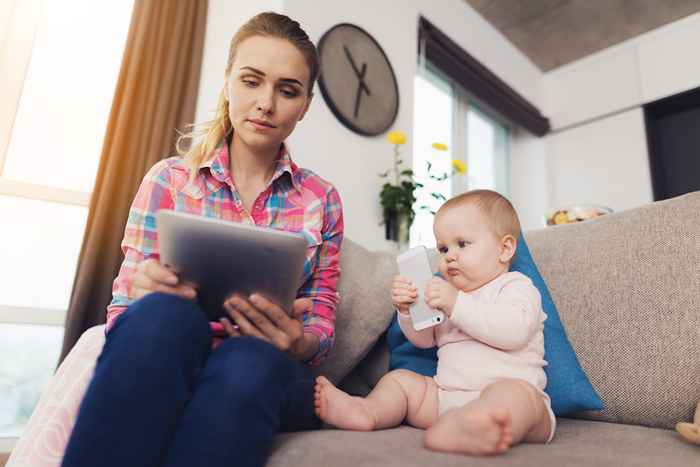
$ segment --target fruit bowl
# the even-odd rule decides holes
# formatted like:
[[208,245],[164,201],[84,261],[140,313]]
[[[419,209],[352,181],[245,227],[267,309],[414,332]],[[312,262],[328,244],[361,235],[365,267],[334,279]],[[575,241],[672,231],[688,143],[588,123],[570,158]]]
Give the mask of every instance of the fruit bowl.
[[589,204],[579,204],[556,209],[550,211],[545,214],[545,222],[547,226],[567,224],[584,221],[607,214],[612,213],[612,209],[604,206]]

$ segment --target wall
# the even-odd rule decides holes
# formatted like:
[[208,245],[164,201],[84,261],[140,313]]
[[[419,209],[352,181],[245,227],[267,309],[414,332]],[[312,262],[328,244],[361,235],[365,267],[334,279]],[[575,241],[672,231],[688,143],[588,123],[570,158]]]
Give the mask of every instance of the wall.
[[511,177],[510,198],[518,213],[522,229],[526,231],[544,227],[544,215],[550,203],[550,197],[548,181],[547,156],[547,147],[546,138],[539,138],[523,130],[515,130],[511,135]]
[[[341,22],[353,23],[368,31],[383,48],[390,60],[399,83],[400,105],[398,116],[393,129],[405,131],[409,136],[409,144],[403,147],[403,154],[410,165],[411,156],[410,136],[413,125],[413,84],[417,63],[417,28],[419,15],[423,15],[525,97],[537,105],[541,99],[540,91],[541,73],[516,49],[462,0],[442,0],[438,2],[407,0],[400,2],[359,0],[351,3],[338,0],[315,2],[304,0],[285,0],[285,13],[300,20],[307,31],[315,42],[332,26]],[[381,219],[378,196],[382,180],[376,175],[386,170],[391,164],[391,148],[383,135],[372,138],[356,135],[341,125],[331,113],[319,92],[309,112],[289,141],[295,158],[301,165],[311,168],[335,184],[339,190],[344,203],[347,236],[371,249],[390,249],[394,246],[383,239],[383,227],[378,226]]]
[[549,199],[553,206],[562,206],[581,203],[591,203],[605,205],[617,211],[639,206],[653,201],[647,151],[643,112],[641,108],[635,108],[612,117],[601,119],[548,137],[546,144],[548,155],[546,180],[549,188]]
[[[417,28],[419,15],[423,15],[529,100],[539,106],[541,99],[540,84],[542,75],[527,59],[462,0],[443,0],[436,2],[405,0],[397,8],[398,2],[361,0],[351,3],[338,0],[313,1],[305,0],[256,1],[252,6],[226,0],[210,0],[202,70],[196,116],[198,122],[211,118],[222,84],[228,44],[233,33],[249,17],[261,11],[268,10],[283,12],[300,21],[316,44],[324,32],[337,23],[348,22],[358,25],[375,37],[390,59],[399,83],[400,109],[393,129],[407,132],[410,143],[402,148],[406,163],[411,164],[410,136],[413,124],[413,82],[417,61]],[[311,109],[290,138],[289,144],[293,157],[299,165],[310,168],[333,183],[343,198],[347,237],[371,249],[393,249],[393,244],[384,240],[378,198],[381,182],[377,174],[386,170],[391,163],[391,149],[384,135],[372,138],[357,135],[340,124],[327,107],[317,87]]]
[[596,202],[612,207],[617,210],[635,207],[653,200],[646,142],[642,105],[695,87],[700,86],[700,61],[696,60],[697,46],[700,42],[700,14],[695,14],[546,74],[543,81],[544,112],[551,119],[554,133],[547,137],[546,144],[550,208],[576,202]]

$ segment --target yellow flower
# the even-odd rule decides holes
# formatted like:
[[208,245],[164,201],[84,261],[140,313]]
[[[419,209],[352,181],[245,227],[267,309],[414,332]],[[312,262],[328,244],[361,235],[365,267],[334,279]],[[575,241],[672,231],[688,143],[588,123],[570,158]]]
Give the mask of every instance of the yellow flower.
[[452,162],[452,166],[454,170],[458,173],[464,175],[467,171],[467,167],[466,163],[462,161],[457,159],[453,159]]
[[448,150],[448,146],[445,144],[437,142],[436,142],[432,144],[432,146],[433,148],[439,151],[446,151]]
[[389,142],[395,145],[402,145],[406,143],[406,134],[400,131],[393,131],[389,133],[387,138]]

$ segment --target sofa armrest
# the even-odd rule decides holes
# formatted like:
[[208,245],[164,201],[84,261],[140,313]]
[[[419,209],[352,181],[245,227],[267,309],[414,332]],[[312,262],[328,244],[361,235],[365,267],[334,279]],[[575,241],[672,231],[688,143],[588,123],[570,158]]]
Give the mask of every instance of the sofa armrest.
[[76,420],[80,404],[93,374],[97,359],[101,352],[105,341],[104,324],[86,330],[51,378],[43,391],[38,403],[12,453],[5,467],[59,467],[69,438]]

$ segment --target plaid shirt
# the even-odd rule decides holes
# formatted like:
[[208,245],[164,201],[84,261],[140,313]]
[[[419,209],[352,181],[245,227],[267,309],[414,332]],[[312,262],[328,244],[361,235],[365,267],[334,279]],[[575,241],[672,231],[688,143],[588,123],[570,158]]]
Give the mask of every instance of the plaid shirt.
[[222,144],[212,158],[201,165],[198,176],[190,183],[189,176],[190,170],[181,156],[160,161],[152,167],[143,180],[130,209],[122,245],[124,260],[113,284],[113,298],[107,309],[107,329],[111,328],[115,320],[133,300],[131,292],[132,278],[138,263],[149,258],[160,259],[155,219],[156,212],[161,208],[302,233],[307,240],[308,244],[302,284],[296,296],[312,298],[313,308],[304,318],[304,330],[318,336],[321,347],[310,363],[318,364],[326,355],[334,343],[335,310],[338,303],[337,284],[339,276],[339,252],[343,236],[343,220],[341,200],[337,191],[332,185],[310,171],[296,167],[283,145],[273,176],[266,189],[257,198],[250,213],[244,207],[233,181],[230,171],[228,144]]

